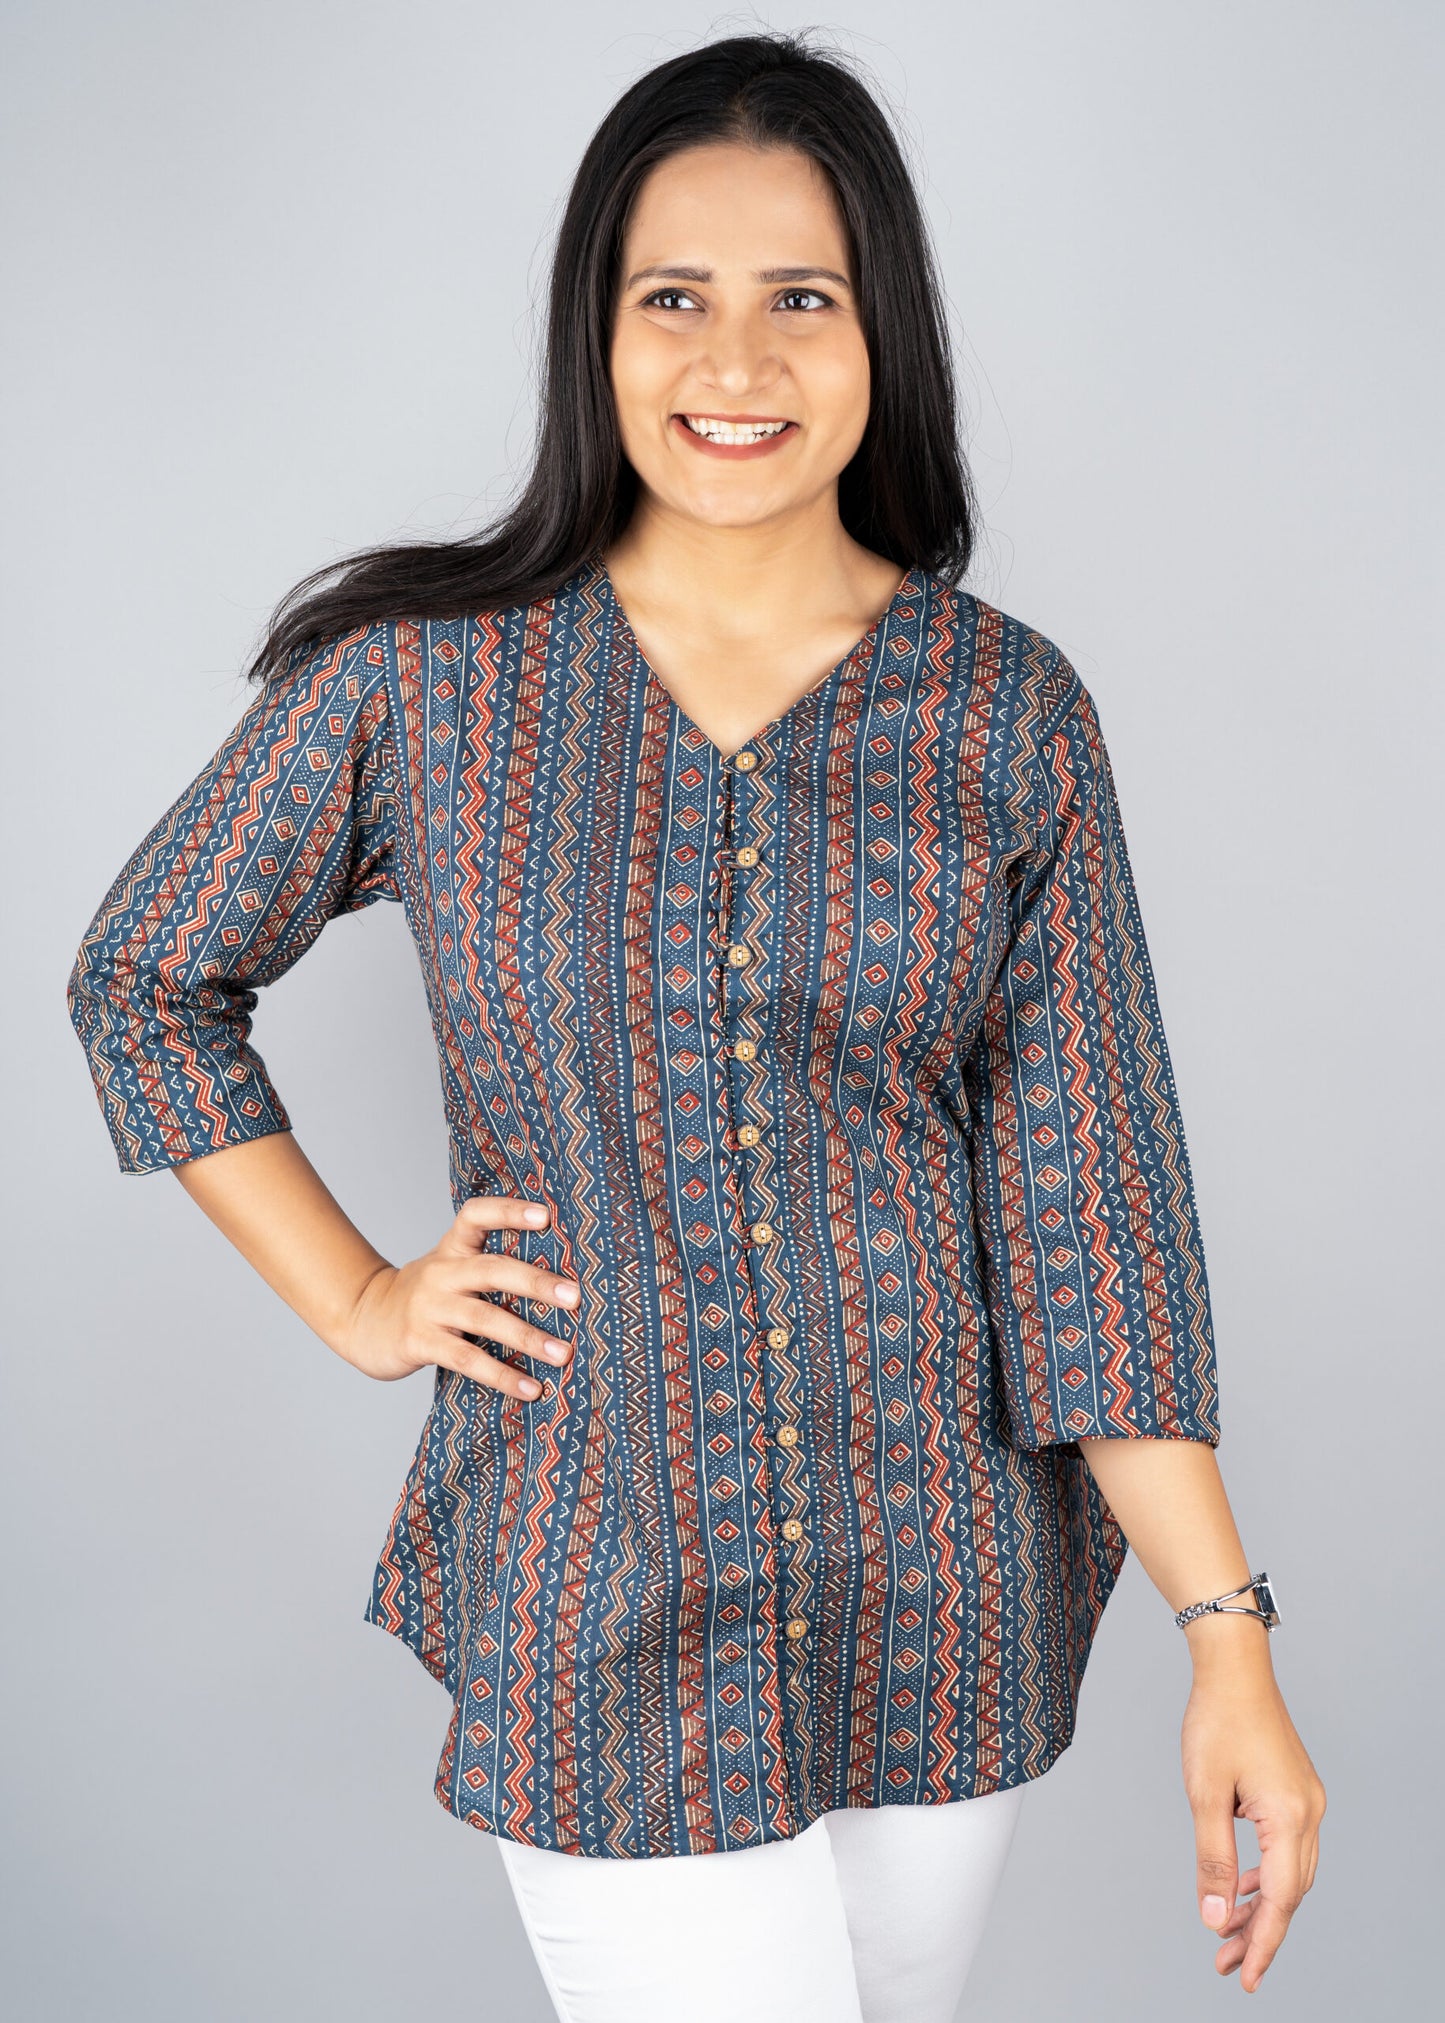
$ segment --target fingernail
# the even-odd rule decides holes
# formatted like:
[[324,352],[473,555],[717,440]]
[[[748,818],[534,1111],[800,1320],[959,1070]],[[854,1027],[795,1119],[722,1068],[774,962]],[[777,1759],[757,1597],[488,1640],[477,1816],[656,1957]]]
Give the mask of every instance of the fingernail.
[[530,1224],[542,1224],[547,1218],[547,1211],[542,1204],[531,1204],[524,1212],[524,1219]]
[[555,1289],[555,1297],[570,1303],[579,1296],[580,1289],[575,1283],[566,1281],[559,1281]]
[[569,1354],[568,1344],[559,1340],[548,1340],[544,1347],[544,1354],[551,1360],[560,1362]]
[[528,1378],[521,1380],[519,1387],[522,1395],[529,1397],[535,1397],[541,1393],[541,1384],[535,1380]]
[[1227,1904],[1225,1899],[1217,1895],[1206,1895],[1201,1902],[1201,1914],[1204,1922],[1212,1928],[1217,1928],[1224,1920],[1227,1914]]

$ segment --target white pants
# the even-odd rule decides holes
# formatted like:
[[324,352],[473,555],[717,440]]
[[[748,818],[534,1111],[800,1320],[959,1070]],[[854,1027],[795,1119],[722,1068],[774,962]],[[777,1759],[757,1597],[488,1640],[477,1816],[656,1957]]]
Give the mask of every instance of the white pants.
[[891,2023],[951,2023],[1010,1847],[1025,1786],[949,1803],[834,1809],[790,1840],[708,1854],[630,1859],[562,1854],[499,1838],[502,1859],[545,1984],[561,2023]]

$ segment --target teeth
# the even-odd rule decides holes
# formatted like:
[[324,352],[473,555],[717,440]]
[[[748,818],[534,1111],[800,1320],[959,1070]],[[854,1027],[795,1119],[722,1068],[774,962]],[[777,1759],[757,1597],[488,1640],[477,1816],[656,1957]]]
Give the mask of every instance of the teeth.
[[746,444],[776,434],[789,425],[786,420],[759,424],[730,423],[707,417],[685,415],[684,420],[692,430],[710,440],[726,444]]

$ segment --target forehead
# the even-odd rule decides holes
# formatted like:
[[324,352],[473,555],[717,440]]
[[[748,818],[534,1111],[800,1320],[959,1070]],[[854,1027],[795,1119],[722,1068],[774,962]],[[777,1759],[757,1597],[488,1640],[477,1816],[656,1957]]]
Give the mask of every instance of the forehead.
[[755,149],[726,142],[682,151],[655,166],[644,179],[632,206],[624,236],[625,269],[666,259],[685,260],[723,270],[828,259],[830,264],[846,265],[848,239],[829,179],[811,157],[793,148]]

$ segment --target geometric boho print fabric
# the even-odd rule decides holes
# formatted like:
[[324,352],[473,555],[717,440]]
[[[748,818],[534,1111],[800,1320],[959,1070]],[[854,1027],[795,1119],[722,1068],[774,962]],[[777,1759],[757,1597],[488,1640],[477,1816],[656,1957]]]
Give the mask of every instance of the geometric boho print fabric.
[[1071,1742],[1087,1653],[1126,1547],[1075,1443],[1079,1435],[1219,1439],[1210,1301],[1189,1160],[1108,758],[1092,698],[1060,650],[1022,622],[920,567],[832,674],[737,752],[725,755],[678,708],[642,656],[599,554],[545,600],[444,622],[388,618],[296,653],[120,870],[80,945],[67,996],[122,1171],[143,1174],[290,1125],[250,1034],[257,990],[286,972],[331,918],[388,898],[405,906],[435,1028],[454,1200],[499,1191],[549,1201],[552,1224],[489,1241],[579,1281],[581,1311],[515,1308],[578,1347],[529,1402],[440,1369],[364,1614],[410,1647],[454,1701],[435,1793],[472,1826],[544,1848],[628,1859],[742,1848],[791,1837],[829,1808],[946,1802],[1037,1778]]

